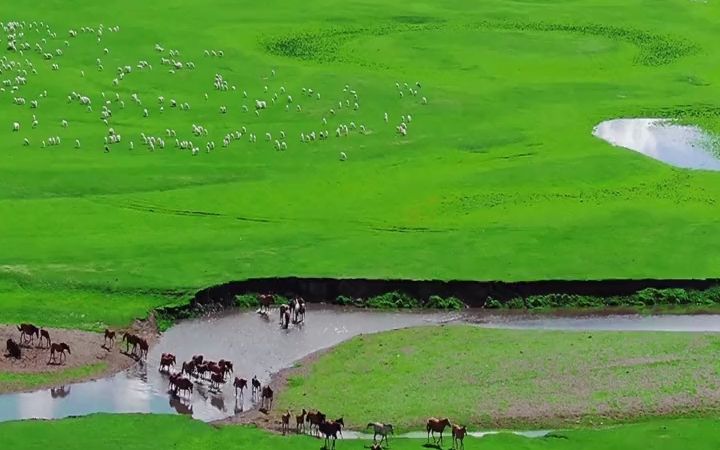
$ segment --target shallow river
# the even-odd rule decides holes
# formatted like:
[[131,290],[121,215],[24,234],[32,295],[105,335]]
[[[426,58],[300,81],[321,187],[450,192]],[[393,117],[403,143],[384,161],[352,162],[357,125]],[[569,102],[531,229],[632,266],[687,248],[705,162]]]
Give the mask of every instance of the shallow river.
[[168,378],[157,371],[161,352],[173,352],[180,361],[189,360],[192,355],[200,353],[213,360],[228,359],[235,363],[235,375],[248,379],[255,375],[265,384],[276,371],[290,366],[299,359],[315,351],[332,346],[357,335],[413,326],[458,322],[467,322],[486,327],[528,329],[589,330],[720,331],[720,316],[710,315],[682,316],[616,316],[572,318],[513,316],[499,316],[483,311],[409,313],[397,312],[380,312],[311,305],[304,325],[282,330],[274,313],[268,319],[253,312],[236,312],[212,318],[181,322],[165,333],[149,354],[147,363],[108,378],[29,393],[0,395],[0,421],[34,418],[57,418],[103,412],[184,413],[205,421],[221,419],[254,406],[248,391],[242,401],[236,401],[231,382],[219,393],[210,392],[208,383],[197,383],[191,398],[180,400],[168,395]]

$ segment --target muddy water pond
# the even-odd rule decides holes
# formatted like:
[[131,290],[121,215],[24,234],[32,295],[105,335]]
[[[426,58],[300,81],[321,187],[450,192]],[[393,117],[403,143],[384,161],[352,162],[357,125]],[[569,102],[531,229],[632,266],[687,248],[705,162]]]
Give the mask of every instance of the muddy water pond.
[[235,363],[235,375],[248,379],[256,375],[264,384],[276,372],[315,351],[330,347],[357,335],[413,326],[459,322],[470,323],[485,327],[529,329],[589,330],[705,331],[720,331],[720,316],[712,315],[680,316],[613,316],[566,318],[561,317],[507,316],[494,314],[486,310],[469,310],[461,312],[381,312],[311,305],[305,323],[285,330],[279,326],[279,318],[275,313],[266,318],[252,311],[234,312],[209,318],[181,322],[166,332],[149,354],[147,362],[111,377],[95,381],[73,384],[36,392],[0,395],[0,421],[36,418],[57,418],[101,412],[124,413],[176,413],[187,414],[204,421],[218,420],[256,406],[248,391],[242,400],[236,400],[231,382],[219,392],[212,392],[208,383],[196,383],[193,394],[184,400],[168,395],[168,376],[158,373],[158,363],[161,352],[173,352],[179,361],[188,360],[193,354],[202,354],[213,360],[228,359]]
[[712,137],[697,127],[692,126],[680,125],[666,119],[639,118],[637,119],[618,119],[602,122],[594,128],[593,135],[608,142],[613,145],[638,152],[676,167],[691,169],[711,170],[715,171],[720,170],[720,159],[710,150],[712,146]]

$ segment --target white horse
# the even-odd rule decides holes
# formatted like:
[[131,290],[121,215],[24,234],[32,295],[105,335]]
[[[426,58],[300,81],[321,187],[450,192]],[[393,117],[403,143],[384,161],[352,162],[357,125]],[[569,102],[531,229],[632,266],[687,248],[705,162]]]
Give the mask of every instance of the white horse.
[[379,435],[381,436],[380,445],[384,440],[389,446],[388,438],[388,434],[394,434],[394,430],[392,424],[385,424],[376,422],[374,423],[368,423],[367,428],[372,427],[374,430],[373,441],[376,441],[376,437]]

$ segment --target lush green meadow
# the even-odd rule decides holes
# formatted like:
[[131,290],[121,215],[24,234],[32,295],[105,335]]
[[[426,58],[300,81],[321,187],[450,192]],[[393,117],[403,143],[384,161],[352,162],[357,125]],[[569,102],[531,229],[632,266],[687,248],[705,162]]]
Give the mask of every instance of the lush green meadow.
[[[22,38],[33,47],[22,55],[2,49],[2,55],[27,70],[27,84],[0,94],[0,277],[22,285],[16,296],[48,284],[78,291],[76,311],[92,316],[89,322],[113,322],[90,299],[97,293],[132,297],[138,292],[192,291],[214,283],[254,276],[307,275],[312,276],[522,280],[555,278],[716,277],[720,236],[716,216],[720,178],[712,173],[678,170],[631,152],[613,148],[591,136],[592,127],[603,119],[633,116],[668,116],[720,130],[716,100],[720,93],[715,24],[720,8],[712,2],[577,1],[519,2],[506,0],[391,3],[374,0],[287,2],[138,2],[65,2],[45,0],[15,4],[0,20],[45,21],[57,37],[25,27]],[[166,149],[149,152],[139,135],[163,136],[169,127],[202,150],[194,157],[168,137]],[[110,124],[124,139],[103,153],[102,92],[111,103]],[[4,293],[2,321],[25,316],[24,302]],[[178,61],[194,63],[196,68],[170,72],[160,59],[179,49]],[[259,139],[252,145],[246,135],[223,149],[222,136],[244,126]],[[277,151],[263,137],[269,131],[275,139],[285,131],[288,151]],[[133,298],[127,314],[143,314],[155,301]],[[328,130],[328,140],[302,144],[299,135]],[[93,112],[66,97],[73,91],[92,98]],[[220,74],[237,90],[215,91],[214,74]],[[407,113],[414,117],[404,138],[394,128]],[[135,70],[113,87],[117,67],[126,65]],[[190,133],[192,123],[205,125],[210,135],[197,138]],[[352,122],[359,127],[336,139],[335,127]],[[253,111],[254,99],[265,99],[270,106],[258,117]],[[38,42],[45,52],[64,51],[47,61],[33,48]],[[96,30],[71,39],[67,31],[85,26]],[[170,99],[191,104],[189,112],[170,107]],[[40,147],[51,136],[61,136],[61,146]],[[203,56],[205,49],[223,50],[224,57]],[[0,75],[14,84],[15,68]],[[303,95],[302,88],[311,88],[323,97]],[[287,94],[294,96],[290,112],[284,109]],[[12,104],[16,96],[27,98],[24,107]],[[212,139],[217,148],[206,154],[204,145]],[[95,36],[100,23],[106,28],[99,43]],[[152,70],[135,67],[142,60],[150,62]],[[22,123],[20,132],[11,132],[14,121]],[[142,107],[129,98],[138,93]],[[157,97],[165,97],[164,113]]]
[[[246,427],[222,427],[218,429],[180,416],[96,415],[87,417],[52,421],[36,421],[14,422],[0,424],[3,441],[9,448],[28,450],[53,448],[58,450],[84,448],[91,448],[99,450],[184,449],[202,450],[209,449],[307,450],[321,448],[322,442],[312,437],[284,436]],[[547,438],[527,438],[504,434],[465,439],[466,448],[485,450],[517,449],[522,450],[578,450],[643,449],[672,450],[686,448],[714,450],[720,445],[716,421],[711,419],[686,420],[656,421],[610,428],[590,429],[557,432]],[[426,439],[391,439],[391,448],[399,450],[421,449]],[[359,450],[370,446],[367,440],[338,440],[336,450]],[[443,448],[450,448],[450,439],[446,440]]]
[[643,416],[675,415],[705,413],[716,410],[720,405],[717,355],[720,348],[720,338],[716,334],[635,332],[580,332],[497,330],[466,326],[414,328],[358,337],[340,345],[290,376],[287,389],[279,396],[278,409],[316,408],[333,416],[341,415],[354,424],[382,421],[408,428],[421,428],[428,416],[447,417],[456,422],[484,428],[551,428],[634,420]]

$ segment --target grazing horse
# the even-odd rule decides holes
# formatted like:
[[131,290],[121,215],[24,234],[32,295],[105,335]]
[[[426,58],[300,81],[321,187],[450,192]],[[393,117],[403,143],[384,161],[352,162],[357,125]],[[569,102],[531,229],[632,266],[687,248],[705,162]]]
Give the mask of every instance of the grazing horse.
[[386,424],[378,422],[373,423],[368,423],[367,428],[373,428],[374,430],[373,441],[376,441],[376,437],[379,435],[381,436],[380,445],[384,440],[389,446],[388,438],[388,434],[394,434],[394,430],[392,424]]
[[62,362],[66,359],[65,350],[68,354],[72,354],[70,348],[66,343],[62,343],[58,344],[53,342],[50,347],[50,358],[48,362],[49,365],[51,361],[54,362],[56,361],[56,354],[60,354],[60,362]]
[[264,314],[268,314],[271,306],[274,302],[274,294],[259,294],[258,299],[260,304],[259,313]]
[[220,385],[224,383],[225,381],[224,377],[222,373],[212,373],[210,378],[211,382],[211,389],[221,390],[220,389]]
[[136,335],[136,341],[140,351],[138,357],[142,359],[147,359],[147,356],[149,348],[148,342],[144,338],[138,337]]
[[40,336],[39,345],[42,346],[43,339],[45,339],[47,343],[48,347],[50,347],[51,343],[51,339],[48,331],[44,329],[40,330]]
[[16,328],[21,332],[20,343],[26,343],[28,342],[33,343],[35,337],[39,337],[39,328],[31,324],[25,323],[20,324]]
[[332,447],[334,450],[337,437],[338,433],[342,436],[341,430],[343,425],[342,418],[337,421],[325,421],[319,424],[318,428],[320,433],[325,434],[325,444],[324,448],[328,449],[329,440],[332,436]]
[[289,433],[289,426],[291,415],[292,415],[290,410],[289,409],[286,413],[282,414],[281,418],[282,420],[282,432],[284,436],[288,431]]
[[266,410],[270,410],[272,406],[273,398],[274,393],[270,386],[266,386],[262,388],[261,399],[261,408],[265,407]]
[[464,449],[464,438],[467,432],[466,426],[460,426],[453,423],[452,428],[453,448],[457,449],[462,448]]
[[438,432],[440,437],[439,438],[439,444],[442,445],[443,432],[446,427],[450,426],[450,422],[448,418],[439,419],[432,417],[427,420],[426,428],[427,432],[427,436],[428,443],[432,432],[433,441],[436,442],[435,437],[435,433]]
[[296,433],[301,434],[299,433],[304,432],[305,420],[305,416],[306,418],[307,411],[303,408],[301,413],[300,415],[296,415]]
[[193,355],[191,359],[194,364],[197,365],[201,364],[204,362],[204,358],[203,355]]
[[114,345],[116,333],[115,332],[108,329],[105,329],[104,336],[104,346],[108,348],[108,341],[110,344],[110,346]]
[[7,339],[6,344],[6,348],[7,352],[5,356],[10,358],[21,359],[21,349],[18,343],[17,343],[12,339]]
[[235,394],[237,398],[238,394],[238,389],[240,392],[240,398],[241,396],[242,398],[244,389],[247,387],[247,380],[242,378],[235,377],[235,379],[233,383],[233,385],[235,389]]
[[[327,416],[319,411],[316,412],[308,412],[306,416],[306,420],[310,425],[309,427],[312,435],[315,431],[319,433],[318,428],[319,424],[325,422]],[[315,430],[312,428],[315,427]]]
[[261,389],[261,384],[255,375],[252,379],[251,381],[252,387],[252,396],[254,397]]
[[159,370],[162,373],[164,368],[166,372],[170,371],[171,367],[174,367],[176,362],[176,358],[173,354],[169,353],[163,353],[161,356]]

